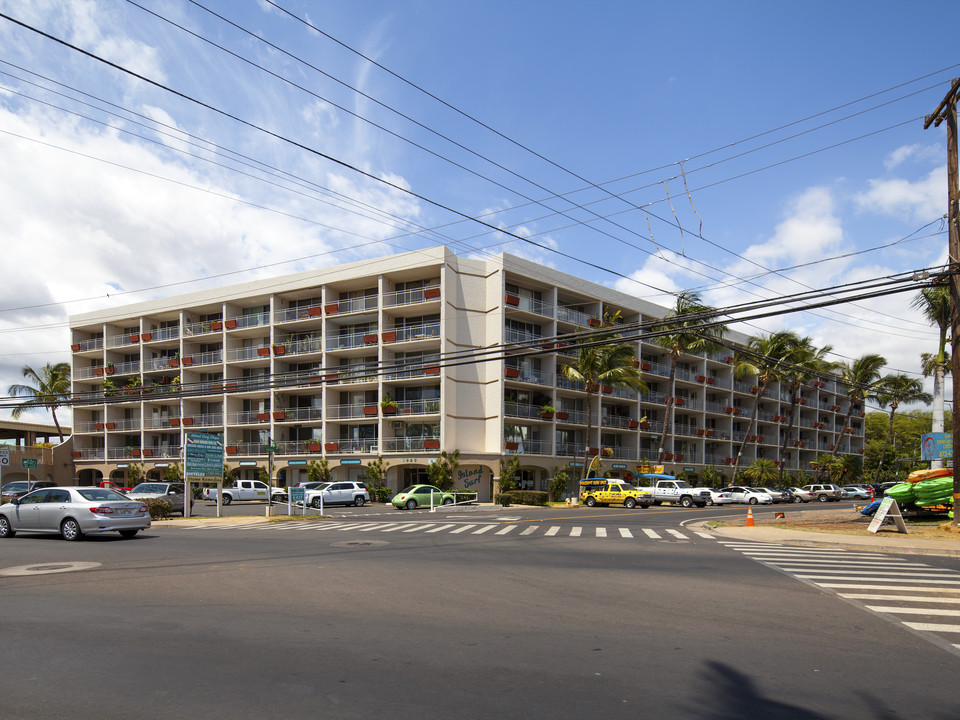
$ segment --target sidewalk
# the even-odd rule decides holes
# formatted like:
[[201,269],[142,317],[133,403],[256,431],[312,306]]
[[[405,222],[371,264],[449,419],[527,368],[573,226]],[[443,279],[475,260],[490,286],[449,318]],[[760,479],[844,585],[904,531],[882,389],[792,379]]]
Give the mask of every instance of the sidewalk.
[[955,557],[960,557],[960,542],[948,540],[942,541],[911,538],[910,534],[903,534],[890,530],[887,525],[877,533],[863,536],[814,531],[783,529],[764,524],[751,527],[726,525],[715,527],[710,520],[687,525],[723,538],[806,547],[827,547],[850,550]]

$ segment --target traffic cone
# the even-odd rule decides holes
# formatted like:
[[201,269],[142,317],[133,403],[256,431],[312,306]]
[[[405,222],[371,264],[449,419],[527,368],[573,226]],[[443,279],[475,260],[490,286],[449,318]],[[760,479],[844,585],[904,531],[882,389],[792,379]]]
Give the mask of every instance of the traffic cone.
[[748,509],[748,514],[745,527],[754,527],[755,524],[752,511],[752,507]]

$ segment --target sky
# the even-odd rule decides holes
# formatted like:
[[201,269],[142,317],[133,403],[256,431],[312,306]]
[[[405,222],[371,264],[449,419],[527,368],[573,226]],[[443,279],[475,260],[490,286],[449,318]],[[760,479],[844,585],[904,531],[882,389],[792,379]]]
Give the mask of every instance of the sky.
[[[68,317],[83,312],[443,244],[465,257],[510,252],[664,306],[685,289],[720,307],[934,267],[946,261],[946,128],[922,128],[960,71],[954,36],[956,3],[936,0],[910,8],[893,1],[777,3],[758,1],[623,2],[392,0],[0,0],[0,128],[0,209],[4,270],[0,291],[0,392],[22,380],[21,368],[69,360]],[[787,328],[834,348],[836,361],[876,351],[888,359],[887,371],[919,375],[919,353],[936,351],[936,333],[910,305],[913,292],[731,325],[748,336]],[[23,417],[46,423],[48,413]]]

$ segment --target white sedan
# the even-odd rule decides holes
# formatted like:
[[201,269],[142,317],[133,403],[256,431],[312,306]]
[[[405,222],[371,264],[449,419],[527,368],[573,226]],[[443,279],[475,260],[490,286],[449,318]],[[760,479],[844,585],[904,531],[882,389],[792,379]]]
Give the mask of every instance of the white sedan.
[[710,488],[710,498],[707,503],[709,505],[720,505],[733,503],[734,500],[730,493],[721,490],[717,490]]
[[80,540],[84,535],[118,531],[123,538],[131,538],[141,530],[151,527],[151,519],[147,505],[106,488],[86,487],[51,487],[33,491],[0,507],[0,538],[9,538],[20,532],[60,534],[65,540]]
[[760,504],[772,504],[773,500],[772,496],[768,493],[758,491],[752,488],[744,486],[732,486],[723,488],[721,492],[729,493],[733,500],[733,502],[753,505]]

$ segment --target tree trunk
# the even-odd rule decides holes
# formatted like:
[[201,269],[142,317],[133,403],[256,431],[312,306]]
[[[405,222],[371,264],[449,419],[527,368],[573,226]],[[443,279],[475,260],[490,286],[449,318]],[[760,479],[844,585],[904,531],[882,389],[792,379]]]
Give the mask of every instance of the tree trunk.
[[592,384],[588,384],[587,389],[587,431],[585,447],[585,458],[583,467],[581,473],[581,480],[589,476],[589,468],[591,460],[590,451],[592,440],[593,425],[592,422],[593,397],[594,393]]
[[853,409],[856,401],[851,398],[848,410],[845,416],[843,425],[840,432],[836,438],[834,448],[831,455],[835,457],[839,455],[841,443],[848,427],[850,419],[852,415]]
[[894,414],[898,404],[892,401],[888,427],[878,465],[876,477],[877,477],[877,482],[882,482],[880,475],[884,463],[886,450],[893,430]]
[[[791,401],[789,415],[789,421],[787,431],[781,440],[779,463],[778,485],[783,487],[783,466],[787,443],[792,434],[796,412],[796,400],[798,389],[791,388]],[[798,472],[799,470],[799,462],[798,464]]]
[[[665,442],[670,429],[672,416],[670,404],[667,404],[665,412],[664,425],[659,444],[656,464],[660,464],[663,458]],[[675,354],[671,352],[671,365],[668,383],[669,392],[673,392],[675,388],[676,358]],[[675,399],[671,395],[671,405]]]
[[[944,432],[945,425],[944,414],[944,400],[945,366],[938,357],[938,362],[934,374],[934,388],[932,408],[932,432]],[[931,461],[931,469],[939,469],[943,467],[943,461],[938,459]]]
[[768,381],[761,381],[758,391],[757,396],[746,433],[737,454],[733,470],[733,477],[735,482],[738,469],[739,468],[742,454],[748,441],[747,439],[756,427],[759,408],[760,403],[765,394],[766,389],[768,385]]

